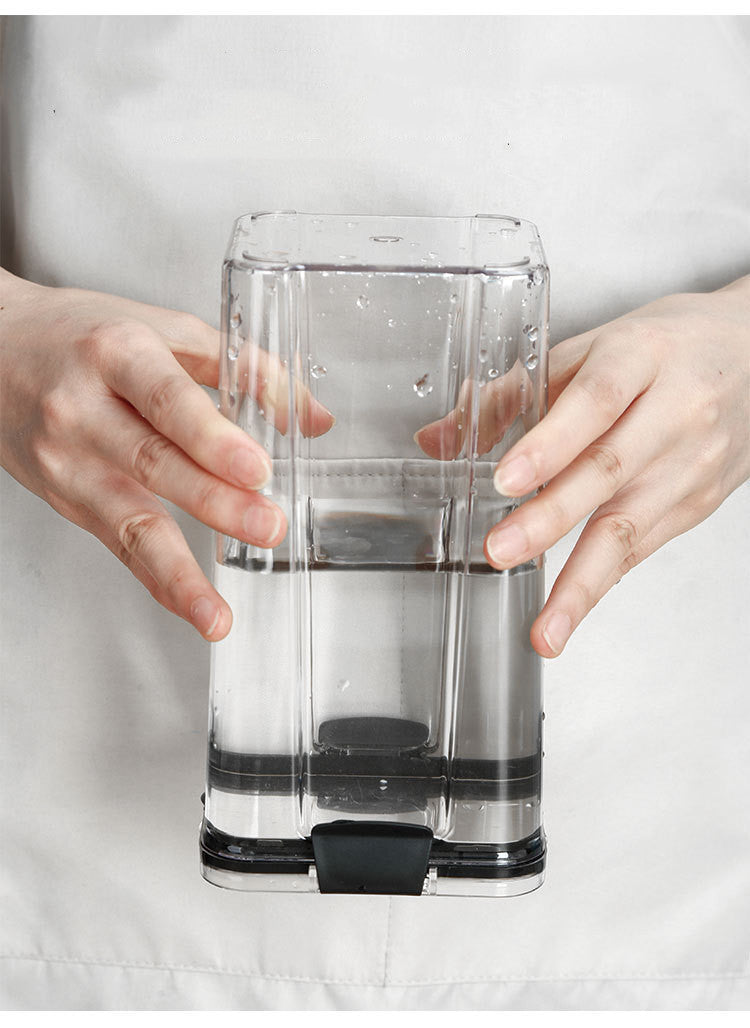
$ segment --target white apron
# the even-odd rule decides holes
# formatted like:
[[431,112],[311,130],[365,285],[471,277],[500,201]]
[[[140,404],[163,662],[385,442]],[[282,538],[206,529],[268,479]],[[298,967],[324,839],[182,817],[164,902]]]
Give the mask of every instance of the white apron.
[[[633,570],[595,609],[559,659],[547,664],[544,804],[549,847],[547,881],[535,894],[504,900],[238,894],[210,887],[199,876],[197,842],[204,779],[209,648],[190,627],[162,610],[103,547],[2,474],[2,797],[0,996],[4,1008],[372,1009],[747,1007],[750,936],[750,697],[747,653],[747,488],[739,490],[710,519]],[[34,281],[102,290],[189,311],[217,324],[221,260],[232,221],[248,210],[458,215],[489,211],[520,215],[538,223],[552,268],[552,339],[559,340],[669,292],[714,289],[750,270],[749,21],[711,18],[537,19],[13,18],[5,26],[3,77],[3,253],[7,268]],[[182,513],[177,517],[204,568],[211,560],[211,532]],[[548,589],[572,547],[574,532],[548,554]]]

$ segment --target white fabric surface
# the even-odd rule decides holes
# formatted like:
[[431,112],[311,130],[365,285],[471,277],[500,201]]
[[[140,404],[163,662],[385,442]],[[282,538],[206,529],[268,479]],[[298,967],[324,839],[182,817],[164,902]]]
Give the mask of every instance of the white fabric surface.
[[[613,590],[546,673],[545,804],[549,848],[548,879],[540,891],[518,899],[484,900],[236,894],[208,886],[198,876],[197,839],[205,753],[209,647],[186,625],[161,610],[106,550],[3,475],[0,519],[3,815],[0,1003],[7,1008],[423,1008],[743,1008],[749,1000],[750,853],[746,582],[748,494],[744,487],[705,523],[666,546]],[[395,19],[42,19],[7,23],[3,70],[3,254],[11,270],[40,282],[98,288],[217,319],[221,257],[233,218],[250,209],[450,214],[496,211],[528,217],[539,225],[552,269],[552,335],[557,340],[670,291],[714,288],[748,271],[750,50],[746,19]],[[189,542],[208,567],[211,532],[178,513]],[[570,537],[549,554],[548,586],[571,548]]]

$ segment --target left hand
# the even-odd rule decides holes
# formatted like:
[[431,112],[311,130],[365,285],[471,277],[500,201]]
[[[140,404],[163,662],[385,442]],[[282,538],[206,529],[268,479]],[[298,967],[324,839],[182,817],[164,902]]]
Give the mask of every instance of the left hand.
[[484,543],[487,561],[497,569],[507,569],[537,556],[559,540],[587,515],[591,516],[531,630],[532,645],[544,657],[558,656],[583,618],[622,576],[675,536],[689,530],[710,515],[750,473],[750,275],[713,293],[670,295],[593,330],[559,343],[550,352],[550,412],[500,460],[495,472],[495,486],[503,495],[521,497],[547,483],[537,496],[525,503],[489,532]]

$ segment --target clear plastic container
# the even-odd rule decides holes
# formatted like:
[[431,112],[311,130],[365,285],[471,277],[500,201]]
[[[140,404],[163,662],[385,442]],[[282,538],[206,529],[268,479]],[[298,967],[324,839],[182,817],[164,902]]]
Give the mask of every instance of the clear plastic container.
[[496,493],[492,475],[499,457],[544,415],[546,401],[549,274],[536,228],[513,217],[427,218],[318,216],[283,212],[247,216],[237,220],[224,267],[221,411],[265,446],[273,460],[273,477],[264,492],[285,510],[290,528],[283,543],[272,551],[218,535],[214,583],[235,612],[231,634],[212,648],[208,775],[201,840],[202,872],[214,884],[240,889],[513,896],[541,885],[546,854],[541,809],[542,710],[541,661],[529,643],[529,629],[543,602],[543,556],[503,573],[490,568],[482,552],[486,532],[522,502]]

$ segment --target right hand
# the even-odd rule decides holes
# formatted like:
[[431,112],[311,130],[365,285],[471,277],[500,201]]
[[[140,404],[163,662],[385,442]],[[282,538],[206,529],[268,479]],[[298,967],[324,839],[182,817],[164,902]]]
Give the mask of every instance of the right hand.
[[[257,492],[270,479],[271,461],[263,448],[221,415],[199,383],[217,387],[220,340],[218,332],[191,315],[85,290],[43,287],[17,278],[0,268],[0,462],[20,483],[41,497],[61,515],[96,536],[129,568],[161,605],[190,622],[207,640],[224,639],[233,622],[230,608],[205,577],[177,525],[156,494],[172,502],[216,530],[264,548],[279,545],[286,532],[285,515],[275,504]],[[301,429],[315,436],[330,428],[334,418],[317,405],[306,415],[315,422]]]

